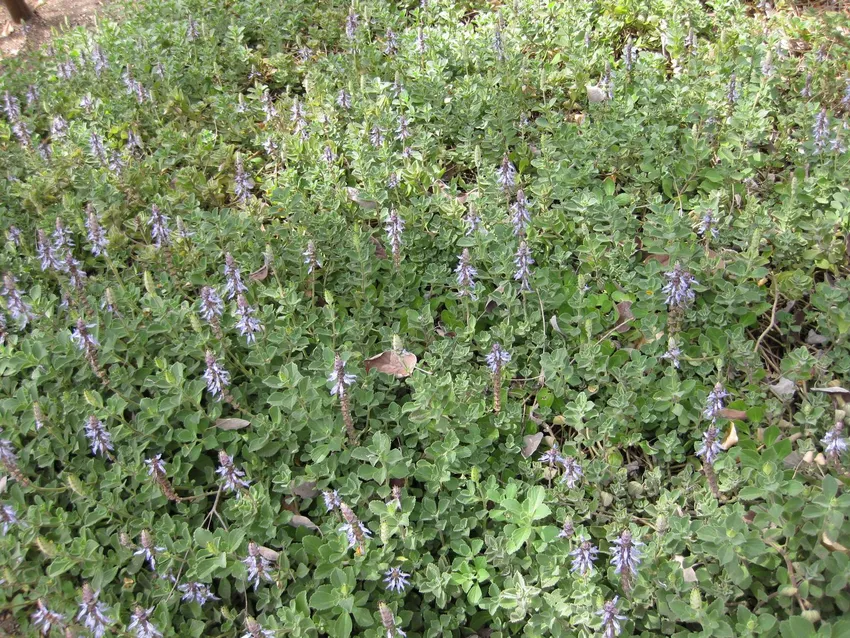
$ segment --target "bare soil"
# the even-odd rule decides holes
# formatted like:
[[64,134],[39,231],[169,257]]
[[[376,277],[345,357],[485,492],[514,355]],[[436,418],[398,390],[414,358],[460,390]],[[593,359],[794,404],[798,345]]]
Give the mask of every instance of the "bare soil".
[[106,0],[46,0],[39,2],[29,0],[30,5],[37,13],[36,18],[28,25],[13,25],[5,8],[0,8],[0,59],[15,56],[22,52],[36,49],[52,38],[55,33],[77,26],[91,24],[94,16],[106,4]]

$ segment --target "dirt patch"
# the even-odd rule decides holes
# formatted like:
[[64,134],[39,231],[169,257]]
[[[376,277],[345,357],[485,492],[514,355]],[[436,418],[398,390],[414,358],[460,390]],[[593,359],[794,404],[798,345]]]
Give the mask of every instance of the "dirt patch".
[[[106,4],[105,0],[46,0],[37,4],[30,0],[30,6],[37,12],[37,17],[28,25],[13,25],[5,8],[0,8],[0,29],[4,36],[0,38],[0,57],[5,58],[15,56],[24,51],[36,49],[52,38],[55,32],[82,25],[91,24],[94,16]],[[5,35],[13,28],[9,35]]]

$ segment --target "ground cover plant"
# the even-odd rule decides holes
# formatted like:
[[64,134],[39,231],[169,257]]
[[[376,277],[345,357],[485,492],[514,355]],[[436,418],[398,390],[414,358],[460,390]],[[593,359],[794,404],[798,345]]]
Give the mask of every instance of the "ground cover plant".
[[42,51],[6,64],[1,75],[0,222],[5,238],[0,257],[0,630],[10,635],[227,636],[850,636],[848,456],[844,420],[850,385],[850,253],[848,18],[838,13],[803,14],[767,3],[664,1],[342,3],[165,1],[120,7],[124,20],[63,34]]

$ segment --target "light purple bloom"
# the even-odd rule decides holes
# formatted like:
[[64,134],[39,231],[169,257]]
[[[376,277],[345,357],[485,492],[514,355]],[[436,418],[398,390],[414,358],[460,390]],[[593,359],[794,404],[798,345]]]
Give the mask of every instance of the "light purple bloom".
[[824,452],[826,456],[837,461],[848,449],[848,444],[843,434],[844,426],[844,421],[838,421],[833,428],[830,429],[821,441],[824,446]]
[[558,538],[564,538],[568,539],[572,537],[575,531],[572,520],[568,519],[563,523],[562,528],[558,535]]
[[229,252],[225,254],[225,261],[224,272],[226,279],[225,298],[229,300],[248,290],[242,280],[240,270],[236,265],[232,256]]
[[3,109],[11,124],[20,119],[21,113],[19,99],[8,91],[4,91],[3,102]]
[[497,181],[503,190],[507,192],[512,191],[516,184],[516,180],[517,172],[514,166],[511,162],[508,155],[505,153],[500,167],[497,171]]
[[107,58],[102,49],[99,45],[95,45],[92,51],[92,59],[95,73],[97,77],[100,77],[103,71],[107,70],[109,66]]
[[37,230],[36,253],[43,271],[50,270],[61,271],[64,269],[64,265],[55,255],[53,246],[47,239],[45,232],[41,229]]
[[680,349],[673,339],[671,338],[668,345],[668,350],[660,357],[663,359],[669,360],[673,366],[678,370],[680,366],[679,358],[682,354]]
[[569,553],[573,558],[571,572],[576,572],[583,577],[593,572],[594,564],[599,551],[590,541],[582,537],[579,546]]
[[212,594],[209,585],[198,582],[188,582],[178,586],[178,590],[182,593],[181,600],[184,602],[195,602],[201,606],[211,600],[219,600],[219,598]]
[[216,358],[212,350],[207,350],[205,359],[207,367],[204,376],[208,390],[214,397],[219,399],[223,398],[226,389],[230,384],[230,374]]
[[171,244],[170,232],[168,225],[169,218],[161,212],[158,206],[154,204],[151,207],[151,212],[148,224],[151,228],[151,236],[154,241],[157,248]]
[[85,433],[90,443],[93,455],[99,454],[103,456],[107,456],[114,449],[110,433],[106,429],[104,424],[94,415],[89,415],[85,428]]
[[43,636],[48,636],[53,626],[60,628],[64,625],[64,615],[58,613],[50,610],[41,599],[37,599],[38,610],[30,616],[34,627],[38,629]]
[[814,146],[814,153],[817,154],[823,151],[829,138],[829,117],[826,108],[822,108],[816,117],[812,130],[812,135]]
[[427,50],[427,45],[425,33],[423,28],[420,24],[417,31],[416,44],[417,49],[420,54],[424,54]]
[[237,318],[236,327],[242,336],[245,336],[248,344],[252,344],[256,342],[256,334],[262,330],[262,325],[259,319],[253,316],[256,310],[249,305],[244,295],[240,294],[237,298]]
[[381,147],[384,143],[384,134],[382,129],[378,125],[374,125],[370,131],[370,142],[373,147],[377,148]]
[[341,500],[337,490],[330,491],[326,490],[322,492],[322,494],[327,511],[329,512],[339,507]]
[[476,299],[475,293],[476,283],[474,279],[477,274],[477,270],[471,264],[471,258],[468,249],[464,248],[462,254],[458,256],[459,261],[455,271],[457,275],[458,293],[459,297],[467,296],[471,299]]
[[7,241],[10,242],[18,248],[21,244],[21,231],[15,226],[10,226],[7,231]]
[[224,488],[230,491],[237,493],[237,498],[241,497],[241,490],[249,488],[250,482],[244,479],[245,472],[235,466],[231,457],[222,449],[219,453],[219,466],[215,472],[224,479]]
[[134,555],[142,555],[148,563],[152,571],[155,571],[156,567],[156,554],[165,551],[164,547],[156,546],[153,538],[148,530],[142,530],[140,537],[140,546],[138,550],[134,552]]
[[255,183],[247,174],[244,169],[241,157],[236,157],[235,163],[234,192],[239,202],[243,204],[247,202],[250,196]]
[[477,230],[478,230],[481,223],[481,218],[477,214],[475,208],[471,206],[463,219],[464,224],[467,226],[465,236],[470,236]]
[[583,477],[583,470],[580,463],[572,457],[561,457],[559,461],[564,469],[561,481],[566,483],[569,488],[573,490]]
[[494,374],[498,374],[504,365],[510,362],[511,356],[509,352],[503,349],[499,343],[494,343],[489,354],[487,354],[486,361],[490,370]]
[[55,141],[63,139],[67,136],[68,128],[68,122],[60,115],[58,115],[53,118],[51,125],[51,135]]
[[0,531],[1,531],[0,535],[5,536],[8,532],[11,526],[17,524],[19,520],[16,511],[12,505],[2,504],[4,505],[0,505]]
[[720,411],[724,408],[724,399],[729,396],[722,383],[717,382],[712,390],[709,394],[706,400],[706,406],[703,412],[703,416],[707,419],[709,419],[714,423],[719,415]]
[[713,465],[723,450],[722,446],[718,439],[719,435],[718,429],[712,424],[703,435],[702,443],[696,451],[696,455],[702,459],[705,464]]
[[112,624],[112,620],[106,615],[108,608],[106,604],[98,601],[100,591],[93,591],[87,582],[83,587],[82,600],[79,604],[79,612],[75,620],[82,622],[85,627],[90,631],[95,638],[102,638],[105,634],[109,625]]
[[82,318],[78,318],[76,326],[72,333],[71,339],[81,351],[87,352],[95,350],[99,344],[96,338],[87,329],[95,327],[95,324],[86,325]]
[[626,616],[618,614],[617,606],[618,598],[616,595],[612,600],[605,602],[602,610],[595,613],[602,618],[602,630],[603,638],[616,638],[621,632],[621,622],[627,620]]
[[351,99],[351,95],[347,90],[343,88],[339,92],[336,100],[338,105],[345,110],[349,110],[352,104]]
[[394,262],[398,265],[400,258],[400,251],[402,243],[402,236],[405,225],[404,220],[399,216],[397,211],[393,208],[390,212],[387,221],[386,229],[388,240],[390,244]]
[[514,275],[514,280],[521,282],[520,291],[532,291],[531,287],[529,283],[529,279],[531,275],[530,267],[535,263],[532,257],[526,241],[521,241],[514,260],[515,265],[517,269]]
[[248,581],[254,581],[254,590],[256,591],[261,581],[265,580],[272,583],[272,579],[269,573],[272,568],[270,561],[261,553],[258,545],[252,541],[248,543],[248,556],[241,561],[246,567],[248,571]]
[[301,254],[304,258],[304,263],[308,265],[308,274],[312,274],[316,269],[321,267],[322,263],[317,255],[314,242],[310,240],[307,245],[307,249]]
[[240,637],[242,638],[274,638],[276,632],[264,629],[264,628],[252,618],[248,617],[246,620],[245,625],[247,632]]
[[89,139],[90,149],[92,154],[104,167],[108,162],[105,148],[99,135],[95,131],[91,131]]
[[25,328],[29,321],[35,318],[32,312],[30,305],[25,302],[16,284],[17,280],[9,273],[5,273],[3,281],[4,285],[2,291],[0,291],[6,302],[7,308],[13,319],[21,322],[21,327]]
[[409,583],[410,574],[404,572],[398,567],[392,567],[385,572],[385,577],[386,589],[389,591],[395,591],[402,594]]
[[220,318],[223,312],[224,303],[213,288],[209,286],[205,286],[201,289],[199,304],[200,308],[199,313],[206,321],[211,323],[216,319]]
[[52,235],[53,243],[53,249],[55,253],[61,256],[67,251],[73,248],[75,244],[73,238],[72,234],[64,225],[61,219],[57,217],[55,223],[55,229]]
[[737,85],[737,78],[735,72],[730,75],[728,86],[727,85],[726,97],[727,101],[730,106],[735,104],[738,100],[740,95]]
[[613,541],[613,543],[611,563],[615,568],[615,573],[631,578],[637,574],[637,569],[641,561],[641,554],[638,548],[644,545],[643,543],[633,540],[630,530],[624,530],[618,538]]
[[96,256],[107,255],[108,240],[105,232],[96,213],[93,208],[89,208],[86,222],[87,234],[91,247],[91,252]]
[[359,544],[358,533],[355,529],[355,524],[362,538],[368,539],[372,537],[371,531],[360,521],[356,521],[353,523],[344,523],[338,530],[345,533],[347,538],[349,549]]
[[385,34],[385,45],[383,51],[384,55],[391,56],[396,54],[398,50],[398,42],[397,37],[393,30],[388,28]]
[[131,617],[131,622],[128,626],[128,630],[135,632],[136,638],[161,638],[163,634],[151,623],[150,619],[155,607],[145,609],[137,605]]
[[148,474],[155,479],[166,475],[166,470],[165,463],[162,459],[162,454],[159,454],[150,459],[146,459],[144,462],[148,469],[147,470]]
[[704,237],[709,231],[713,238],[717,239],[719,232],[716,226],[716,222],[713,216],[713,211],[708,210],[701,219],[697,229],[698,236]]
[[345,25],[345,31],[347,39],[351,41],[355,39],[358,26],[359,26],[359,16],[355,12],[353,6],[349,11]]
[[340,356],[336,356],[333,369],[328,378],[328,382],[334,383],[331,390],[331,396],[339,395],[341,399],[346,393],[346,387],[352,385],[356,379],[356,375],[345,373],[345,363]]
[[666,296],[665,303],[672,308],[683,308],[695,299],[695,294],[692,289],[692,285],[699,284],[689,272],[684,270],[679,262],[676,262],[673,270],[664,274],[668,281],[661,290]]

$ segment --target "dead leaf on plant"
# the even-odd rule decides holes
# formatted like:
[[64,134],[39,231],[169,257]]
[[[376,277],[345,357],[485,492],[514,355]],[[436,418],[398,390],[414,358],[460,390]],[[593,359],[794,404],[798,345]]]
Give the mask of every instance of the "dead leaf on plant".
[[346,191],[349,198],[363,208],[371,210],[378,208],[378,201],[366,199],[360,196],[360,192],[355,188],[347,186]]
[[374,245],[376,257],[380,259],[387,259],[388,257],[387,253],[382,243],[374,236],[370,236],[370,242]]
[[215,426],[223,430],[235,430],[244,428],[250,425],[250,421],[238,418],[222,418],[215,421]]
[[305,527],[312,530],[319,530],[319,527],[307,517],[299,514],[297,515],[293,515],[290,520],[290,524],[295,527]]
[[746,411],[736,409],[728,408],[721,409],[719,414],[724,418],[731,419],[743,420],[747,420],[748,417]]
[[736,429],[734,423],[731,423],[729,431],[721,446],[725,450],[729,449],[737,444],[739,440]]
[[292,493],[302,498],[315,498],[320,492],[316,489],[317,481],[308,481],[297,486],[292,489]]
[[268,276],[269,272],[269,264],[267,263],[262,266],[262,267],[255,271],[249,274],[249,280],[254,281],[261,281],[265,280]]
[[258,546],[259,552],[264,558],[270,561],[275,562],[279,559],[279,552],[264,546]]
[[367,371],[374,368],[380,372],[391,374],[400,379],[411,375],[415,367],[418,360],[415,354],[406,351],[398,352],[390,350],[384,352],[377,356],[365,360],[364,365]]
[[524,445],[521,451],[521,453],[524,458],[528,458],[532,456],[539,446],[542,440],[544,435],[542,432],[537,432],[539,433],[524,436]]
[[618,319],[616,329],[617,333],[625,333],[630,329],[629,322],[636,319],[631,310],[632,301],[622,301],[616,304]]
[[650,261],[654,260],[659,262],[663,266],[667,266],[670,260],[670,256],[663,254],[650,254],[644,259],[644,263],[648,263]]
[[821,542],[828,550],[840,552],[847,554],[850,554],[850,550],[846,547],[828,537],[826,533],[822,531]]

